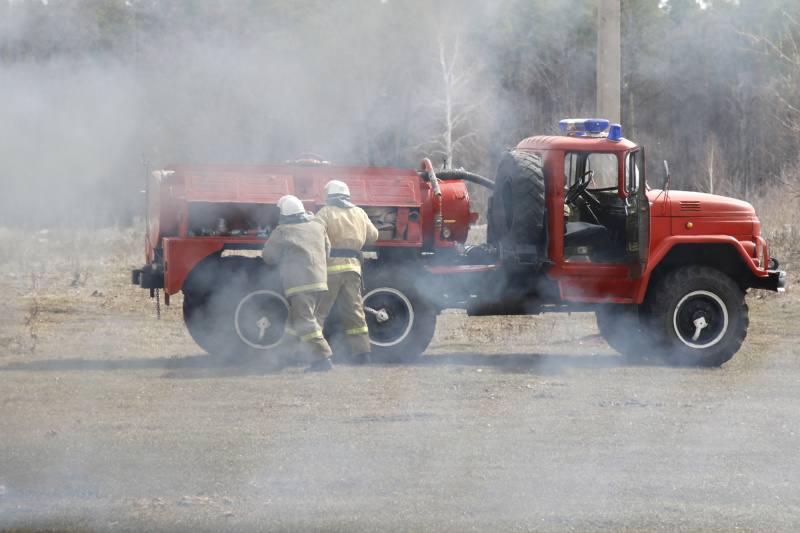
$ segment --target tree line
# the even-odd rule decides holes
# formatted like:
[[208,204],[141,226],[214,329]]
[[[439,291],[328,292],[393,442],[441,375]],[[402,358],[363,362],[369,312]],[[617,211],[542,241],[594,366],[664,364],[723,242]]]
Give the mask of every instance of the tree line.
[[[591,0],[237,0],[0,0],[0,116],[6,126],[0,136],[0,223],[27,221],[33,200],[48,207],[35,215],[41,223],[68,222],[102,224],[127,221],[142,213],[142,153],[152,168],[172,162],[265,164],[283,162],[305,152],[315,152],[334,163],[418,168],[421,158],[492,177],[503,150],[531,135],[556,132],[558,119],[595,116],[597,1]],[[773,190],[772,185],[798,186],[800,133],[800,6],[793,0],[621,0],[622,134],[646,146],[650,176],[660,174],[661,160],[669,160],[674,186],[747,198]]]

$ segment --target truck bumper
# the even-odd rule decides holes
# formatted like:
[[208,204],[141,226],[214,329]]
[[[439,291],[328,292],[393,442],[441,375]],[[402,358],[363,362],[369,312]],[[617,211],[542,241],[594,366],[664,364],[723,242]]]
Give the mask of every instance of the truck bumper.
[[773,270],[768,272],[768,277],[763,277],[755,278],[753,285],[752,283],[753,288],[756,288],[781,292],[785,292],[786,280],[786,273],[782,270]]
[[162,269],[158,268],[158,264],[153,263],[144,267],[143,269],[136,269],[131,271],[131,281],[133,285],[138,285],[144,289],[160,289],[164,288],[164,273]]

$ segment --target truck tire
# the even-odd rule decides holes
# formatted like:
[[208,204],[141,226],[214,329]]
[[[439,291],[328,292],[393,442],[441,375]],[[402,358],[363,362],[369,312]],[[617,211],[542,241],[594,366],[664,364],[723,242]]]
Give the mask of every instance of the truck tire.
[[405,269],[389,268],[384,270],[366,270],[364,277],[365,289],[363,298],[372,351],[372,361],[380,363],[408,363],[414,361],[425,351],[434,334],[437,314],[435,305],[418,292],[413,279]]
[[646,359],[652,352],[653,340],[647,328],[648,324],[641,315],[637,315],[636,310],[622,305],[610,304],[596,310],[595,312],[598,329],[601,335],[609,345],[613,349],[620,353],[626,361],[635,362]]
[[[257,259],[237,258],[229,258],[198,265],[199,271],[191,274],[184,289],[183,317],[188,331],[197,344],[208,353],[229,359],[258,358],[260,363],[271,366],[279,366],[283,363],[278,357],[275,349],[281,344],[288,314],[288,302],[284,296],[279,275]],[[202,285],[197,282],[201,279],[206,282]]]
[[675,365],[712,367],[721,365],[729,360],[739,349],[746,336],[749,323],[748,310],[743,291],[725,274],[713,268],[697,266],[678,268],[666,275],[656,286],[649,304],[653,330],[657,340],[656,348],[660,356],[667,362]]
[[518,245],[539,245],[543,239],[545,223],[545,186],[541,155],[527,152],[512,151],[505,154],[498,168],[492,200],[491,234],[507,248],[513,250]]

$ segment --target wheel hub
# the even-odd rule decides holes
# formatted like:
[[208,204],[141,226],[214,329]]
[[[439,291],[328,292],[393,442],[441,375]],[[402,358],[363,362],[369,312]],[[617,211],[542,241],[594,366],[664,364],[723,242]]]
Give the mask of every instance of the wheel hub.
[[701,316],[702,317],[696,318],[693,322],[696,329],[694,335],[692,336],[692,340],[695,341],[699,338],[701,332],[708,326],[708,322],[706,321],[705,317]]
[[415,318],[413,308],[409,300],[402,292],[386,287],[382,287],[371,291],[364,296],[364,305],[371,343],[380,346],[392,346],[401,342],[407,337],[414,323]]
[[378,324],[381,324],[389,320],[390,320],[389,312],[385,309],[376,310],[370,307],[366,306],[364,307],[364,311],[374,316]]
[[727,309],[723,301],[714,293],[707,291],[695,291],[683,297],[676,307],[673,319],[673,327],[679,339],[685,344],[693,348],[707,348],[719,342],[727,331],[729,319]]
[[258,340],[262,342],[266,331],[270,326],[271,324],[269,320],[266,316],[262,316],[256,323],[257,328],[258,327],[259,331]]
[[237,306],[234,320],[237,334],[244,343],[256,349],[265,350],[272,348],[280,344],[284,334],[285,326],[289,314],[288,303],[283,296],[276,292],[268,290],[260,290],[251,292],[241,299]]

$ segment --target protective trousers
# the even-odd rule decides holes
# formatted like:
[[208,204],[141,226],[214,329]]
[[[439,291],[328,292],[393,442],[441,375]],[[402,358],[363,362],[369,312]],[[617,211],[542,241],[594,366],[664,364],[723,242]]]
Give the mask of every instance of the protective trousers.
[[323,325],[334,304],[337,303],[345,333],[353,355],[358,355],[370,352],[370,342],[363,307],[361,288],[361,274],[353,271],[346,271],[337,273],[328,273],[328,290],[324,295],[317,309],[317,321]]
[[286,326],[282,347],[283,354],[288,358],[296,357],[304,361],[316,361],[332,356],[332,350],[323,336],[322,328],[317,321],[315,314],[324,292],[320,291],[309,291],[294,294],[289,297],[289,315]]

